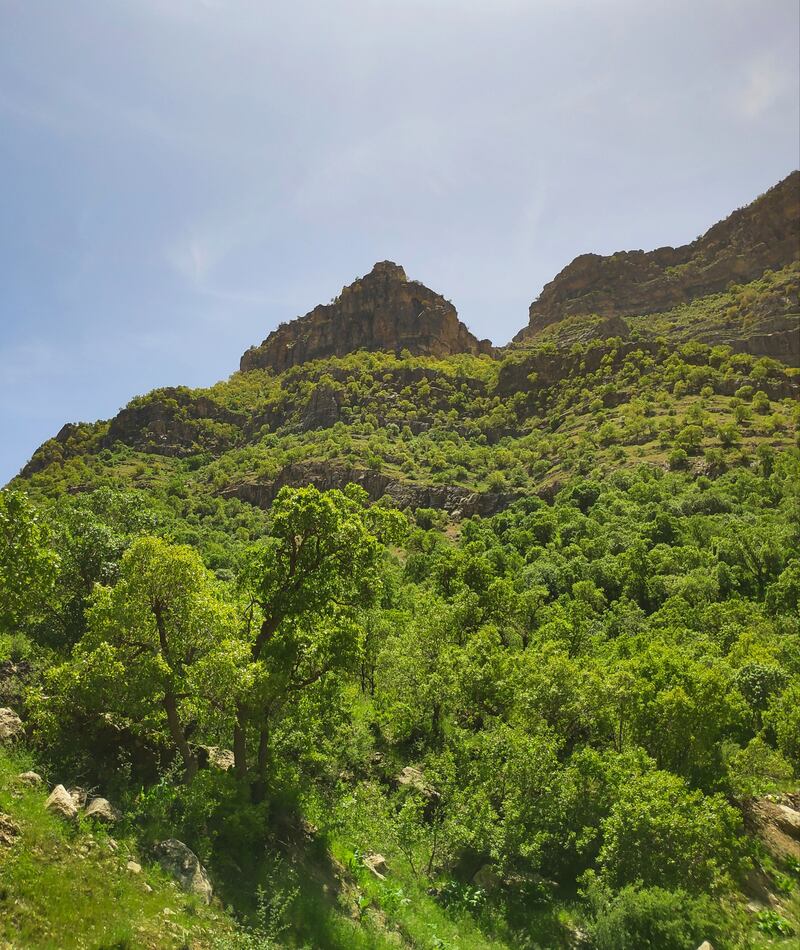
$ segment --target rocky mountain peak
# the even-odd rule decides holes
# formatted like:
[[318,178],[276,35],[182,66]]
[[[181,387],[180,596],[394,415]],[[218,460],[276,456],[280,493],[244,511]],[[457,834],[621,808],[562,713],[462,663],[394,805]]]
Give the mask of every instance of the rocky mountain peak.
[[490,341],[479,341],[459,320],[455,307],[441,295],[418,282],[409,280],[402,266],[390,261],[377,262],[368,274],[345,287],[331,304],[319,305],[303,317],[281,325],[266,338],[261,345],[250,349],[243,355],[239,367],[243,371],[266,367],[278,372],[310,360],[342,355],[362,349],[400,352],[405,349],[413,354],[443,357],[459,353],[491,353]]
[[583,254],[577,257],[554,278],[530,306],[528,326],[517,334],[515,341],[520,342],[535,336],[538,331],[569,316],[594,314],[607,318],[631,316],[666,311],[705,295],[721,292],[731,283],[744,283],[757,279],[769,268],[777,270],[800,258],[800,171],[796,171],[745,207],[737,210],[689,244],[674,248],[669,246],[646,252],[642,250],[622,251],[611,255]]

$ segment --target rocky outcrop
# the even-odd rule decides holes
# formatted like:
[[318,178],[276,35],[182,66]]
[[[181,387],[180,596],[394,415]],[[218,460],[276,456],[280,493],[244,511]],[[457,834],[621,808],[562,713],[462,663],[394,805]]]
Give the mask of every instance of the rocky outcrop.
[[402,267],[392,262],[385,261],[376,264],[368,275],[345,287],[331,304],[318,306],[303,317],[281,325],[259,346],[251,348],[242,357],[240,367],[242,371],[267,368],[279,373],[293,366],[316,359],[343,355],[360,350],[401,352],[404,348],[413,354],[443,357],[459,353],[491,353],[490,341],[480,341],[459,321],[455,307],[443,297],[418,282],[408,280]]
[[141,451],[177,457],[201,451],[218,453],[232,447],[245,420],[245,415],[231,411],[204,395],[198,395],[183,387],[170,387],[154,391],[144,398],[135,399],[115,416],[100,443],[102,447],[112,447],[117,441]]
[[746,207],[736,211],[692,243],[677,248],[664,247],[648,252],[640,250],[620,252],[607,256],[584,254],[576,258],[548,284],[530,308],[528,326],[517,334],[514,341],[521,342],[533,336],[543,328],[572,315],[597,314],[606,317],[622,317],[666,311],[697,298],[722,291],[732,282],[743,283],[756,279],[768,269],[779,269],[800,258],[800,172],[796,171]]
[[800,793],[781,795],[768,795],[752,799],[744,803],[743,808],[745,826],[749,832],[759,838],[770,853],[780,860],[792,859],[796,861],[800,859]]
[[213,890],[211,882],[206,871],[195,854],[182,842],[176,839],[168,839],[159,843],[155,848],[155,855],[163,870],[176,879],[184,891],[195,894],[206,904],[210,903],[213,895]]
[[373,502],[387,496],[397,508],[441,508],[458,517],[489,516],[509,506],[520,496],[514,492],[475,492],[459,486],[437,485],[424,485],[397,480],[380,471],[357,469],[324,462],[307,462],[288,465],[272,481],[243,482],[230,486],[223,491],[224,495],[236,497],[257,507],[268,508],[283,485],[297,486],[312,485],[321,490],[340,489],[351,483],[361,485]]

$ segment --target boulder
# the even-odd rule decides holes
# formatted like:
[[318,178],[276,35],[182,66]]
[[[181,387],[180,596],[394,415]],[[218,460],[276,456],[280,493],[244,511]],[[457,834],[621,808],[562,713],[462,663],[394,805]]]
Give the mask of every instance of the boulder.
[[91,800],[84,813],[85,817],[106,824],[114,824],[119,820],[120,816],[117,810],[105,798],[99,797]]
[[54,788],[46,802],[44,807],[50,812],[68,820],[74,820],[78,813],[78,809],[72,798],[63,785],[58,785]]
[[33,771],[26,771],[18,775],[18,780],[22,783],[33,787],[37,787],[43,785],[43,779],[39,774]]
[[126,870],[135,875],[141,874],[142,869],[140,864],[132,860],[127,862],[126,866]]
[[386,860],[383,855],[376,853],[371,853],[364,856],[363,861],[364,866],[368,868],[379,880],[384,880],[389,869]]
[[0,846],[8,847],[12,845],[20,833],[20,828],[9,815],[0,812]]
[[176,879],[184,891],[195,894],[208,904],[213,896],[213,888],[207,873],[194,853],[182,842],[176,839],[168,839],[159,843],[155,848],[155,856],[162,868]]
[[24,729],[22,721],[15,711],[9,708],[0,708],[0,743],[4,744],[18,741],[24,737]]
[[473,876],[472,881],[476,886],[489,893],[495,890],[499,887],[501,880],[497,872],[492,865],[487,863],[480,868]]

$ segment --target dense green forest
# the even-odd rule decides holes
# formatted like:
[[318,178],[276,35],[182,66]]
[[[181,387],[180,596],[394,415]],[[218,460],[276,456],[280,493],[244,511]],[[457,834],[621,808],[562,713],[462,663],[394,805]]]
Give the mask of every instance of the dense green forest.
[[[113,422],[64,427],[0,496],[0,704],[22,715],[25,739],[1,747],[0,812],[41,846],[0,848],[0,936],[9,946],[607,948],[767,947],[792,944],[800,917],[800,867],[794,838],[782,851],[756,832],[765,795],[796,791],[800,762],[800,471],[796,369],[724,346],[641,337],[557,344],[552,340],[496,358],[457,356],[441,359],[363,352],[295,367],[278,376],[264,369],[240,374],[207,390],[165,389],[133,401]],[[32,766],[52,784],[81,785],[113,802],[117,820],[105,831],[82,817],[67,825],[41,808],[47,794],[14,778]],[[163,839],[180,839],[199,857],[217,892],[212,904],[172,890],[152,856]],[[126,910],[101,909],[111,894]],[[124,871],[131,858],[147,880]]]

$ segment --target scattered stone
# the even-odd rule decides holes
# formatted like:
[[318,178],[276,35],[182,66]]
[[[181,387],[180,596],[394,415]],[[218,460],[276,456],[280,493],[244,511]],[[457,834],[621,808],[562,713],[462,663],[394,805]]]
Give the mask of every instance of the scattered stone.
[[498,874],[492,865],[487,863],[482,866],[473,876],[472,881],[475,885],[488,893],[499,887],[501,880]]
[[107,824],[114,824],[119,820],[120,816],[117,810],[104,798],[99,797],[92,800],[87,807],[85,811],[85,817]]
[[14,842],[20,833],[20,829],[10,816],[4,813],[0,813],[0,846],[10,847]]
[[364,856],[363,861],[364,866],[368,868],[379,880],[384,880],[389,869],[385,857],[378,853],[371,853]]
[[176,879],[184,891],[195,894],[203,900],[206,904],[210,903],[213,895],[213,888],[207,873],[194,853],[183,843],[176,839],[168,839],[159,843],[155,848],[155,856],[164,870]]
[[710,942],[706,940],[698,948],[698,950],[714,950],[713,946]]
[[72,820],[76,818],[78,810],[72,798],[63,785],[58,785],[54,788],[46,802],[44,807],[50,812],[68,820]]
[[23,783],[32,787],[37,787],[44,784],[41,776],[37,773],[33,771],[26,771],[18,775],[18,780]]
[[140,864],[132,860],[127,862],[126,866],[126,870],[135,875],[141,874],[142,869]]
[[23,738],[24,732],[24,728],[21,720],[17,713],[9,708],[0,708],[0,743],[9,744],[18,741]]
[[119,851],[119,846],[115,839],[109,837],[106,842],[106,847],[111,853],[115,853]]
[[143,888],[146,893],[153,893],[153,889],[149,884],[145,882],[143,885]]

